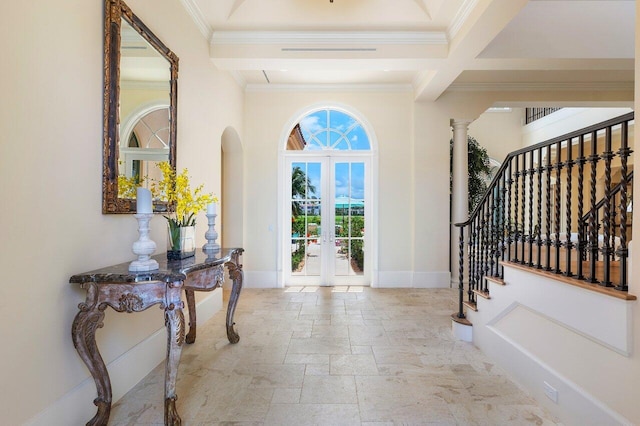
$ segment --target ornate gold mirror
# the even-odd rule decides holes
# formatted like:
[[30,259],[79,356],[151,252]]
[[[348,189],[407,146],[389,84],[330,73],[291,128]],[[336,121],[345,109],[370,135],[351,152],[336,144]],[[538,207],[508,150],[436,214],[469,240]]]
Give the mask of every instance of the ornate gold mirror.
[[[178,57],[162,43],[122,0],[105,0],[104,61],[103,213],[134,213],[136,209],[135,191],[126,190],[131,187],[148,185],[151,180],[161,177],[155,163],[167,160],[175,169],[176,161],[176,134]],[[167,211],[166,204],[154,202],[154,211]]]

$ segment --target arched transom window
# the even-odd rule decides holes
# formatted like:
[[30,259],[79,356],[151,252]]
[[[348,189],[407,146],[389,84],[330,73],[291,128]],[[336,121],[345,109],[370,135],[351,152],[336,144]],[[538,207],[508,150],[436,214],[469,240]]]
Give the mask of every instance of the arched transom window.
[[360,122],[350,115],[341,111],[333,109],[323,109],[311,113],[302,118],[292,131],[288,139],[287,150],[293,150],[316,151],[320,150],[351,151],[357,151],[370,150],[370,141]]

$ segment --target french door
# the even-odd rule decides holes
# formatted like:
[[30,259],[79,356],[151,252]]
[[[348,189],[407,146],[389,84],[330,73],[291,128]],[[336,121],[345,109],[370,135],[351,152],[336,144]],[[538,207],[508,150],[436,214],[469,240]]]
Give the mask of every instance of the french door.
[[365,232],[370,221],[369,157],[360,156],[319,156],[288,157],[285,168],[289,184],[288,199],[284,214],[290,216],[284,223],[284,277],[286,285],[368,285],[370,281],[370,242]]

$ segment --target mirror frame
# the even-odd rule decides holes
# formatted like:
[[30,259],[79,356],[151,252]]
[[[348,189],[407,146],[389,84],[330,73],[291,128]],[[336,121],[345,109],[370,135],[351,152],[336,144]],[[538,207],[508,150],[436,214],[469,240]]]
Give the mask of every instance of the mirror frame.
[[[104,116],[103,139],[103,181],[102,190],[103,194],[102,207],[103,214],[119,214],[136,213],[136,199],[118,198],[119,127],[120,123],[119,105],[120,95],[121,19],[125,20],[163,57],[170,63],[170,102],[169,111],[170,141],[168,161],[175,170],[176,165],[177,125],[177,94],[178,58],[132,11],[122,0],[105,0],[104,55]],[[166,212],[169,206],[165,205],[154,205],[154,211]]]

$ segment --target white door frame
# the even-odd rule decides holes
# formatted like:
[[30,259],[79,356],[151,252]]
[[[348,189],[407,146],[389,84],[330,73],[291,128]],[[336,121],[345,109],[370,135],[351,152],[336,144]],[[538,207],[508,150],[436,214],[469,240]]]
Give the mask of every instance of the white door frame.
[[278,157],[278,184],[277,231],[275,240],[276,250],[276,280],[278,288],[285,288],[284,278],[285,274],[284,268],[285,256],[290,256],[290,244],[283,244],[286,240],[281,231],[289,225],[283,221],[290,220],[290,193],[285,192],[286,182],[291,180],[290,171],[285,166],[287,155],[315,155],[304,151],[287,151],[287,142],[290,134],[295,125],[299,123],[302,118],[316,111],[326,109],[333,109],[347,113],[359,121],[368,136],[370,147],[369,151],[350,151],[350,155],[368,156],[370,160],[369,177],[368,187],[370,191],[369,213],[368,217],[371,224],[367,231],[370,256],[369,266],[365,266],[369,274],[371,287],[378,287],[379,279],[379,250],[378,237],[379,233],[378,212],[379,168],[378,145],[377,137],[372,126],[364,115],[350,106],[332,102],[322,102],[299,109],[282,128],[280,139],[280,149]]

